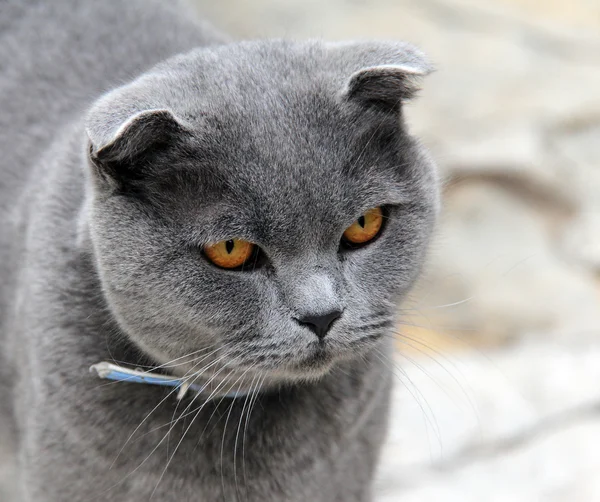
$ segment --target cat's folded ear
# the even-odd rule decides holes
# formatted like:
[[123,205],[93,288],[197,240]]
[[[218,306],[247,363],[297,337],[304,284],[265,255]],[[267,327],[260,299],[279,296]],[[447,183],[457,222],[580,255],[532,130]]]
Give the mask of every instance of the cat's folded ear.
[[353,101],[369,106],[375,106],[381,109],[392,111],[398,111],[401,105],[415,96],[420,87],[421,79],[433,71],[433,67],[427,60],[423,53],[408,43],[400,42],[351,42],[330,44],[330,49],[342,62],[344,71],[349,74],[341,91],[342,99]]
[[89,140],[89,158],[96,175],[113,186],[121,186],[129,179],[140,179],[143,175],[150,157],[174,144],[190,132],[188,126],[169,109],[157,107],[126,99],[117,91],[100,99],[92,108],[87,118],[86,129]]

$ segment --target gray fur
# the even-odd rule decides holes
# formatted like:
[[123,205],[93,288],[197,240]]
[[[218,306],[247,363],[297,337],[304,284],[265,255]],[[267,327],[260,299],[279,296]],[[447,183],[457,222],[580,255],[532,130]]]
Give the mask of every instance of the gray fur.
[[[371,479],[385,431],[391,373],[385,358],[390,353],[396,306],[418,275],[437,210],[437,183],[433,162],[405,129],[401,108],[416,90],[416,77],[430,71],[421,53],[405,43],[341,43],[270,41],[232,43],[176,9],[145,0],[97,2],[61,1],[43,3],[2,0],[0,4],[0,171],[0,358],[0,417],[14,432],[21,501],[50,502],[73,500],[147,501],[151,495],[163,501],[370,501]],[[207,394],[189,396],[179,403],[162,388],[124,383],[106,384],[88,373],[89,365],[113,358],[134,365],[160,365],[189,354],[167,369],[182,376],[208,365],[197,381],[209,382]],[[259,243],[265,254],[254,270],[219,270],[201,255],[202,245],[235,236]],[[342,231],[368,208],[389,207],[384,231],[376,241],[358,250],[339,250]],[[344,311],[322,342],[294,319],[338,309]],[[228,390],[237,390],[247,397],[221,398]]]

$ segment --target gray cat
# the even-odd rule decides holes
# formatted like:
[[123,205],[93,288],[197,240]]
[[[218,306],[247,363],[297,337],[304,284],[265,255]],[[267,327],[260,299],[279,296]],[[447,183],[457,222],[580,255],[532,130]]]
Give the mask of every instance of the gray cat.
[[[391,376],[390,366],[396,307],[417,276],[437,212],[438,194],[434,163],[406,129],[401,112],[429,68],[421,53],[406,43],[343,43],[268,41],[232,43],[181,8],[143,0],[91,2],[1,0],[0,5],[0,349],[0,416],[18,465],[18,501],[178,501],[371,501],[371,482],[385,431]],[[103,360],[181,379],[179,388],[102,380],[88,369]]]

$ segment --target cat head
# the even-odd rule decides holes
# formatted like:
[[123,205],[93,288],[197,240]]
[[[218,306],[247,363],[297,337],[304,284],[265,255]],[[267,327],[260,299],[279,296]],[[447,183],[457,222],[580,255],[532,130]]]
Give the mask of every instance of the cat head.
[[115,319],[134,344],[161,364],[178,359],[186,372],[203,370],[217,381],[246,381],[260,373],[277,382],[318,377],[343,360],[357,357],[393,334],[397,305],[417,276],[439,204],[435,166],[418,142],[409,135],[401,115],[405,103],[417,92],[418,79],[431,70],[419,51],[404,43],[342,43],[263,41],[200,49],[164,62],[132,83],[103,96],[87,115],[90,231],[104,295]]

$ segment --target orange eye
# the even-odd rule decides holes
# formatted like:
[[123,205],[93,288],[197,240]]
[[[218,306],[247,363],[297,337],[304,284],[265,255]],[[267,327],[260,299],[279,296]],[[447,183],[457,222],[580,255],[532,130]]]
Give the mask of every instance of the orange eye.
[[346,230],[343,235],[345,240],[353,244],[363,244],[372,240],[379,232],[383,223],[383,213],[381,208],[377,207],[369,210],[360,217],[350,226]]
[[208,259],[216,265],[223,268],[230,269],[236,268],[241,266],[252,256],[255,245],[247,241],[233,238],[235,239],[224,240],[204,247],[204,252]]

